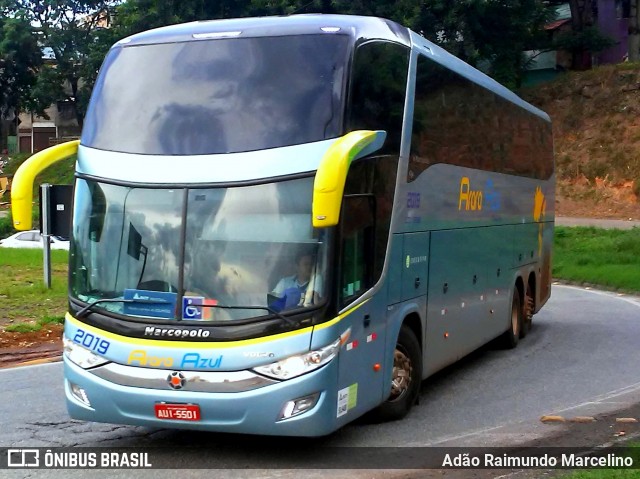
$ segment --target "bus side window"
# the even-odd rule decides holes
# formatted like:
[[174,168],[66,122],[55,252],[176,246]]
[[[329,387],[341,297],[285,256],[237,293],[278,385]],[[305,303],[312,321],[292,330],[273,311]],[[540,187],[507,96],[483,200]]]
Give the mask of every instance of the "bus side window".
[[354,300],[373,285],[373,260],[375,221],[375,196],[367,194],[361,195],[346,195],[343,200],[341,228],[340,289],[339,297],[341,307]]
[[370,41],[358,46],[354,57],[347,117],[347,131],[362,130],[384,130],[387,134],[385,142],[378,154],[388,154],[399,155],[409,62],[409,49],[398,44],[378,41]]
[[552,162],[548,159],[553,150],[548,142],[550,124],[534,114],[516,106],[489,89],[484,88],[453,71],[420,54],[417,63],[414,102],[414,114],[407,181],[412,182],[433,164],[447,164],[480,170],[548,180],[553,172]]

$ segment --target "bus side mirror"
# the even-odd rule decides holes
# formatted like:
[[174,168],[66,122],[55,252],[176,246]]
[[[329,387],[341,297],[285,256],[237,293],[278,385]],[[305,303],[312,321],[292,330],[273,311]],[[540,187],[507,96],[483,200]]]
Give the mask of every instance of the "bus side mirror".
[[15,229],[23,231],[32,229],[32,219],[33,185],[36,176],[51,165],[61,160],[76,154],[80,141],[75,140],[50,147],[33,155],[24,162],[17,170],[12,181],[11,200],[13,223]]
[[384,143],[386,136],[386,131],[359,130],[351,132],[335,141],[326,152],[323,157],[315,177],[313,194],[312,215],[312,220],[314,228],[322,228],[338,225],[345,183],[349,167],[352,161],[370,154],[380,149]]

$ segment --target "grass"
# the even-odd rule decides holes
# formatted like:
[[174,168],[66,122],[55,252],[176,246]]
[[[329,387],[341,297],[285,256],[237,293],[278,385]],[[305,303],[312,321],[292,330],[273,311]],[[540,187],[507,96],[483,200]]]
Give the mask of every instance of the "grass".
[[68,252],[56,250],[51,251],[52,263],[52,286],[50,290],[45,287],[43,279],[43,254],[41,249],[19,249],[1,248],[0,253],[0,269],[3,279],[0,283],[0,302],[2,306],[0,317],[0,326],[5,326],[6,331],[36,331],[46,324],[54,322],[62,322],[67,308],[67,272]]
[[64,324],[64,316],[45,316],[34,323],[24,322],[23,323],[11,324],[4,329],[9,332],[32,332],[39,331],[45,325],[54,323],[59,324]]
[[632,457],[635,469],[597,469],[583,470],[552,476],[559,479],[640,479],[640,470],[637,468],[640,463],[640,443],[635,442],[629,445],[628,451],[626,455]]
[[640,292],[640,228],[635,228],[631,230],[608,230],[591,227],[556,227],[553,262],[553,277],[580,283],[584,282],[611,288],[634,292]]

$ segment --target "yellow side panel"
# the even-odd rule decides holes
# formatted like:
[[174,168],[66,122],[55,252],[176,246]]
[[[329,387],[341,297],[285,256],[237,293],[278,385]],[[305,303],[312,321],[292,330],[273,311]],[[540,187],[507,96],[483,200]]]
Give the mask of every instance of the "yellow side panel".
[[[325,227],[334,226],[338,224],[345,183],[350,164],[355,159],[381,148],[387,134],[383,131],[360,130],[351,132],[337,140],[325,153],[315,176],[313,198],[312,215],[314,227]],[[370,146],[374,148],[366,148]]]
[[63,159],[76,154],[80,141],[76,140],[53,146],[35,154],[25,161],[17,170],[12,181],[11,198],[12,213],[14,228],[18,230],[28,230],[32,228],[32,200],[33,184],[37,175],[53,164]]

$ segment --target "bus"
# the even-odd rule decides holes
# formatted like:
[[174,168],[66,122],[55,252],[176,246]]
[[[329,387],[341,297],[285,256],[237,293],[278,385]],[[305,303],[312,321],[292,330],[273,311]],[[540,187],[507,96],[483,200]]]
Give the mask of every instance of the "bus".
[[55,161],[76,154],[69,274],[69,308],[64,327],[64,385],[69,416],[85,421],[269,435],[325,436],[368,412],[385,421],[403,418],[417,401],[422,380],[494,339],[512,349],[530,330],[533,316],[550,297],[555,182],[550,117],[482,73],[407,28],[381,18],[317,14],[197,22],[160,28],[128,37],[113,45],[102,65],[85,118],[81,140],[54,146],[30,158],[14,178],[13,216],[16,229],[31,228],[31,186],[37,173]]

